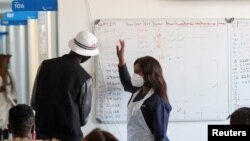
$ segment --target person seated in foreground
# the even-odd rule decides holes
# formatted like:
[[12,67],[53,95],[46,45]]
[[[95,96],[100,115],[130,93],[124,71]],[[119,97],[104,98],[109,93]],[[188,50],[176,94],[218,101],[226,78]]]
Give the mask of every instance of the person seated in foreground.
[[242,107],[238,109],[233,112],[230,116],[230,124],[233,125],[250,125],[250,108],[248,107]]
[[100,128],[96,128],[92,130],[83,140],[84,141],[119,141],[113,134],[107,131],[103,130],[100,129]]
[[13,141],[20,140],[35,140],[36,136],[35,135],[35,117],[31,107],[25,104],[18,104],[10,109],[9,112],[9,116],[8,118],[9,122],[8,126],[9,132],[11,132],[13,137]]

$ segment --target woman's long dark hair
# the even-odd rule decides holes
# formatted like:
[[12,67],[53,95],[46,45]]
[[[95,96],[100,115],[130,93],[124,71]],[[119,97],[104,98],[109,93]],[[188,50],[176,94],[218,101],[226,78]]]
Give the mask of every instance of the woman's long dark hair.
[[167,86],[163,76],[162,69],[160,63],[154,58],[150,56],[147,56],[139,58],[135,61],[134,65],[137,64],[141,67],[144,77],[144,82],[145,80],[144,86],[146,86],[150,88],[154,88],[155,92],[161,96],[165,101],[169,102],[167,94]]
[[6,86],[9,85],[8,82],[8,76],[10,80],[9,84],[10,82],[12,93],[14,90],[13,81],[8,70],[8,66],[10,57],[10,55],[6,55],[0,54],[0,75],[2,78],[2,88],[0,88],[2,90],[5,92],[6,92]]

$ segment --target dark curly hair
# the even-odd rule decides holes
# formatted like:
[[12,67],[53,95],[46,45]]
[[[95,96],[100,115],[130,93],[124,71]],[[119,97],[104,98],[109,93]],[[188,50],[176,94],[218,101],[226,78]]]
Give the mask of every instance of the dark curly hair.
[[34,114],[30,106],[29,106],[25,104],[19,104],[13,107],[9,110],[9,125],[11,129],[11,130],[15,136],[20,137],[26,137],[26,136],[30,131],[32,127],[35,123],[35,119]]

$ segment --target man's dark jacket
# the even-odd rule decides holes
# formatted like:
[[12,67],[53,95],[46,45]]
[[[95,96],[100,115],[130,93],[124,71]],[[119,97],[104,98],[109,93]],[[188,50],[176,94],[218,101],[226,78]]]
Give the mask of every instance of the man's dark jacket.
[[87,121],[88,116],[90,112],[91,105],[92,91],[92,79],[90,75],[82,68],[78,60],[72,55],[68,54],[58,58],[43,61],[39,69],[33,89],[33,93],[32,97],[31,104],[36,113],[35,117],[36,129],[38,135],[41,134],[46,135],[50,137],[54,137],[64,141],[78,141],[82,140],[82,133],[80,127],[85,125]]

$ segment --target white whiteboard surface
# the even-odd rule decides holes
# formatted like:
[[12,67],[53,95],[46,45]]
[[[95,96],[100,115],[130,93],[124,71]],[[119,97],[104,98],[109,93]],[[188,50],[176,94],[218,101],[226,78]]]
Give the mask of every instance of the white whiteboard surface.
[[224,19],[144,19],[138,20],[129,19],[125,20],[101,20],[95,27],[95,34],[98,38],[98,46],[100,49],[100,53],[97,65],[97,101],[96,116],[99,121],[106,123],[113,123],[126,122],[126,116],[127,104],[130,94],[125,93],[119,79],[118,68],[118,60],[116,56],[116,45],[119,39],[124,39],[126,43],[125,53],[127,65],[131,76],[133,72],[133,64],[136,58],[147,55],[152,56],[159,60],[162,66],[168,89],[168,95],[173,108],[170,115],[170,121],[190,121],[213,120],[225,120],[229,113],[229,94],[228,83],[229,69],[228,31],[228,25]]
[[250,21],[248,20],[247,20],[240,19],[233,22],[231,32],[231,72],[232,97],[232,112],[240,107],[250,107]]

